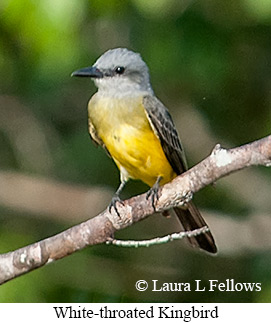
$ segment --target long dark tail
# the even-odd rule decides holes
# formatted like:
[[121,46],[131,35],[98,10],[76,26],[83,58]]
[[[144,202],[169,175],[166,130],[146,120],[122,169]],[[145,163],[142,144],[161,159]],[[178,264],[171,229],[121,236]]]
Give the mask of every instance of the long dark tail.
[[[175,208],[174,209],[175,212],[183,227],[187,231],[191,231],[202,227],[207,225],[205,221],[196,207],[191,201],[187,205],[187,209]],[[188,238],[192,246],[200,248],[208,252],[213,253],[217,253],[217,248],[214,239],[210,231],[205,233],[198,235],[194,237]]]

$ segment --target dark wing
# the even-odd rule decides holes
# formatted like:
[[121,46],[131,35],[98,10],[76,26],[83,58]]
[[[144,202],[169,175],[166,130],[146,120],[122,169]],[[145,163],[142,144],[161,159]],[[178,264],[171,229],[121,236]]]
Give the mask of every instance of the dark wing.
[[[166,108],[156,97],[147,95],[143,99],[144,107],[149,121],[153,129],[160,141],[164,152],[174,171],[179,175],[187,170],[187,165],[183,149],[171,116]],[[187,204],[185,209],[179,208],[174,208],[175,212],[186,231],[197,229],[207,225],[205,221],[198,210],[191,201]],[[206,232],[206,233],[193,237],[189,238],[189,242],[193,245],[212,253],[216,253],[217,249],[211,232]]]
[[100,137],[99,137],[95,127],[94,127],[93,123],[92,123],[90,118],[88,118],[88,128],[90,136],[93,142],[97,145],[98,145],[102,146],[110,157],[112,157],[111,156],[104,143]]
[[185,155],[176,129],[170,114],[166,107],[154,96],[147,95],[143,99],[143,104],[149,121],[154,131],[158,137],[161,143],[164,152],[169,162],[176,174],[181,174],[187,170],[187,165]]

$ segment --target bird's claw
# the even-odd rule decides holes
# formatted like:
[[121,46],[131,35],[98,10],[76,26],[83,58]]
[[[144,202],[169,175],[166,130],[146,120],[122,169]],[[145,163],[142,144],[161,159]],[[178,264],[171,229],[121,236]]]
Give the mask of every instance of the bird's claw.
[[117,203],[119,203],[123,205],[124,205],[124,203],[120,198],[118,195],[117,195],[113,196],[113,197],[108,207],[110,214],[113,207],[115,211],[120,218],[120,214],[117,207]]
[[155,205],[157,201],[158,201],[160,196],[159,193],[159,182],[157,183],[155,183],[153,187],[149,189],[149,191],[147,193],[146,198],[147,200],[151,199],[153,209],[154,209],[155,212],[156,210],[156,209]]

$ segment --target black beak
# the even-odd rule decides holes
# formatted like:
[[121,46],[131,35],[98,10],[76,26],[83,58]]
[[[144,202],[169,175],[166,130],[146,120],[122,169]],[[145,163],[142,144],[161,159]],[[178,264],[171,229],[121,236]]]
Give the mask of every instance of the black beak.
[[71,74],[72,78],[73,76],[82,77],[100,78],[104,77],[103,76],[103,74],[97,67],[93,66],[92,67],[88,67],[80,69],[80,70],[75,71]]

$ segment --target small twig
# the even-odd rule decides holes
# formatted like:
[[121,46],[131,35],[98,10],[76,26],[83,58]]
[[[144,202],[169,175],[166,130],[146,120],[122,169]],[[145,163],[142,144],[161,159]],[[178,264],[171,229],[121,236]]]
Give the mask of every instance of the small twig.
[[206,226],[204,226],[204,227],[196,229],[192,231],[189,231],[174,233],[162,237],[158,237],[146,240],[122,240],[110,238],[106,241],[106,244],[110,244],[121,247],[130,247],[134,248],[143,247],[148,247],[150,246],[163,244],[176,240],[180,240],[186,237],[190,237],[199,235],[207,232],[211,230]]

